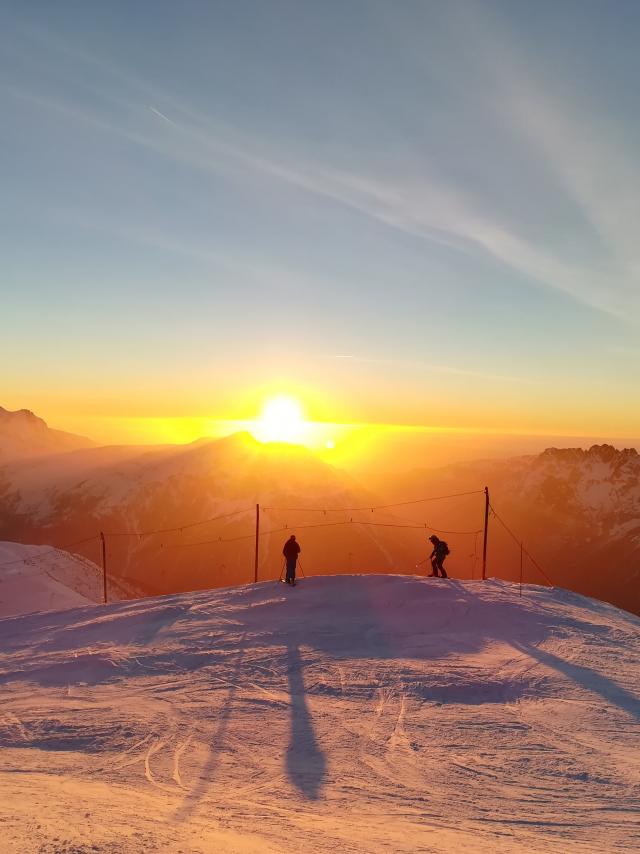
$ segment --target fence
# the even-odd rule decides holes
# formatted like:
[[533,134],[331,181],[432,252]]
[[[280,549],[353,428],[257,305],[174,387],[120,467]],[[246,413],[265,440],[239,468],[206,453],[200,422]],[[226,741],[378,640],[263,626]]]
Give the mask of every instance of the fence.
[[[420,498],[380,505],[349,507],[314,506],[308,507],[284,507],[255,504],[255,525],[250,533],[237,536],[203,539],[168,544],[166,548],[186,548],[198,546],[219,546],[220,544],[254,540],[253,561],[253,582],[259,581],[261,545],[272,536],[291,531],[347,527],[352,526],[371,529],[382,528],[402,529],[440,534],[473,537],[473,549],[470,575],[473,580],[480,558],[478,551],[479,538],[482,534],[481,578],[486,580],[489,533],[489,519],[495,518],[520,549],[520,593],[522,588],[525,555],[545,581],[553,586],[552,580],[497,511],[490,501],[488,487],[475,490]],[[101,531],[83,539],[60,545],[39,554],[0,563],[0,567],[23,562],[34,563],[60,550],[68,550],[94,541],[99,544],[102,573],[102,600],[108,602],[108,543],[110,539],[136,538],[141,542],[153,537],[161,537],[159,548],[164,548],[163,534],[183,534],[200,527],[230,520],[242,516],[252,515],[254,508],[252,504],[227,513],[168,527],[147,530]],[[384,521],[374,517],[376,513],[389,513],[400,508],[416,507],[434,502],[483,495],[483,526],[470,530],[455,530],[438,528],[428,520],[419,523],[393,514],[393,521]],[[322,514],[326,521],[290,525],[289,521],[277,522],[278,516],[288,519],[299,518],[301,514]],[[261,530],[261,515],[274,518],[271,527]],[[336,514],[346,518],[334,518]]]

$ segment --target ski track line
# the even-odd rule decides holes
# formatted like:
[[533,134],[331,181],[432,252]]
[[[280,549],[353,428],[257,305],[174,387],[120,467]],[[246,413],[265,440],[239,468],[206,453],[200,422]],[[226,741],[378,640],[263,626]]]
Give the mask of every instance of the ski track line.
[[398,743],[409,742],[404,729],[404,723],[406,715],[406,696],[403,692],[400,696],[400,708],[394,729],[387,741],[387,745],[388,749],[392,749],[396,747]]
[[3,714],[2,720],[8,723],[10,727],[18,729],[21,737],[24,741],[29,741],[28,733],[21,720],[15,713],[8,711]]
[[180,758],[191,742],[192,738],[190,735],[184,742],[176,747],[174,753],[174,761],[173,780],[183,789],[188,790],[188,788],[183,782],[180,773],[179,764],[180,766]]
[[[111,767],[116,768],[123,768],[139,762],[142,757],[142,751],[132,758],[131,754],[137,749],[142,747],[152,738],[152,734],[147,734],[144,738],[125,750],[121,751],[118,757],[112,762]],[[108,766],[104,766],[101,768],[95,770],[103,770]]]
[[576,754],[575,746],[579,746],[582,750],[582,756],[592,756],[594,763],[598,755],[597,763],[600,769],[605,767],[609,768],[613,766],[617,770],[616,762],[631,772],[633,778],[640,781],[637,762],[624,751],[612,753],[609,745],[586,741],[580,737],[573,731],[557,728],[547,723],[543,723],[539,718],[535,718],[533,723],[524,719],[527,714],[526,708],[519,706],[518,713],[521,720],[535,732],[544,734],[548,741],[564,754],[571,756]]
[[[151,666],[146,664],[142,661],[141,661],[139,657],[131,654],[128,658],[137,663],[141,667],[147,670],[154,670]],[[126,655],[123,660],[127,660]]]
[[367,737],[370,741],[374,741],[373,734],[376,728],[385,705],[384,693],[384,689],[378,687],[378,701],[374,709],[373,720],[367,732]]
[[145,775],[149,783],[158,788],[163,789],[164,787],[156,781],[154,776],[151,771],[150,762],[151,757],[156,753],[166,744],[166,740],[160,740],[150,746],[145,756],[144,762],[145,768]]
[[279,703],[287,707],[291,706],[291,702],[282,698],[278,696],[274,693],[253,682],[246,683],[248,687],[252,687],[257,690],[263,693],[271,700],[275,703]]
[[[144,758],[145,776],[148,782],[156,788],[166,792],[175,793],[176,789],[169,785],[164,784],[158,781],[151,770],[150,763],[152,757],[158,753],[161,749],[170,744],[170,740],[161,739],[150,746]],[[192,740],[191,735],[187,739],[174,750],[174,764],[172,778],[182,790],[189,791],[189,787],[183,784],[179,769],[179,763],[180,757]]]
[[272,692],[253,682],[248,682],[243,685],[229,680],[214,676],[210,674],[208,678],[217,682],[227,687],[242,691],[248,688],[252,688],[265,694],[272,702],[280,703],[286,706],[291,706],[290,702],[276,695]]
[[143,760],[143,751],[133,756],[131,754],[136,748],[141,747],[149,741],[152,737],[150,733],[144,738],[128,749],[120,752],[109,764],[104,764],[92,769],[88,772],[90,775],[99,774],[108,771],[121,771],[128,767],[138,764]]
[[374,733],[378,725],[389,700],[393,698],[394,694],[394,689],[380,686],[378,689],[378,699],[374,711],[373,720],[366,733],[366,739],[376,745],[378,745],[374,737]]
[[345,692],[346,681],[345,678],[344,669],[343,668],[338,666],[338,670],[341,688],[341,692],[343,696]]
[[378,702],[374,711],[376,720],[379,719],[388,701],[393,697],[394,693],[393,689],[380,687],[378,690]]

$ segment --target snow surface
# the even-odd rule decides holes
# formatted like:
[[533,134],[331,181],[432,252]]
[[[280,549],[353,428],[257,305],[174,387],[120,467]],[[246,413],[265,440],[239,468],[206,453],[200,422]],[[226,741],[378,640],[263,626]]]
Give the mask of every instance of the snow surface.
[[50,546],[27,545],[11,542],[0,542],[0,618],[13,615],[42,611],[67,609],[97,601],[101,569],[85,558]]
[[459,582],[403,576],[338,576],[303,579],[294,590],[276,582],[0,620],[0,746],[0,835],[3,852],[70,854],[140,852],[346,852],[604,852],[640,850],[639,618],[564,590],[526,586],[520,599],[517,586],[501,582]]

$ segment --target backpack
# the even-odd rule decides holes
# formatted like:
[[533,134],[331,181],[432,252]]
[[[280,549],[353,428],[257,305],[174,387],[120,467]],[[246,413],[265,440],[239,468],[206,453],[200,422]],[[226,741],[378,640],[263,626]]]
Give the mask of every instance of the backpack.
[[450,554],[449,548],[446,542],[441,540],[438,544],[438,549],[439,553],[443,558]]

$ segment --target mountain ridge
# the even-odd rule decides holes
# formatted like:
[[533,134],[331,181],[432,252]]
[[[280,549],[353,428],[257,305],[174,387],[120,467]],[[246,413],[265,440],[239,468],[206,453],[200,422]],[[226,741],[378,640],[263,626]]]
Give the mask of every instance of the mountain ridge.
[[[115,577],[150,594],[237,583],[252,578],[254,563],[255,506],[263,506],[258,576],[277,577],[282,559],[277,531],[304,529],[304,563],[313,571],[329,557],[336,571],[406,572],[426,561],[428,533],[444,531],[452,552],[447,566],[454,577],[473,577],[480,572],[477,531],[483,529],[484,497],[405,505],[415,498],[473,492],[489,485],[491,501],[499,516],[489,516],[489,572],[516,581],[520,570],[519,546],[501,526],[501,518],[555,582],[640,613],[640,462],[636,448],[617,449],[608,443],[582,448],[548,448],[539,454],[459,463],[380,478],[374,473],[363,483],[300,446],[261,443],[249,434],[238,433],[222,438],[203,438],[187,445],[91,447],[0,465],[0,538],[35,543],[70,543],[101,531],[118,535],[108,540],[109,562]],[[194,534],[137,538],[134,533],[179,528],[183,524]],[[330,508],[375,507],[404,503],[396,509],[340,513]],[[524,580],[543,580],[535,566],[524,560]],[[236,516],[195,529],[193,522],[232,514]],[[96,545],[87,546],[86,558],[97,561]]]
[[11,411],[0,406],[0,463],[4,460],[34,458],[95,445],[92,440],[86,437],[50,428],[44,420],[27,409]]

